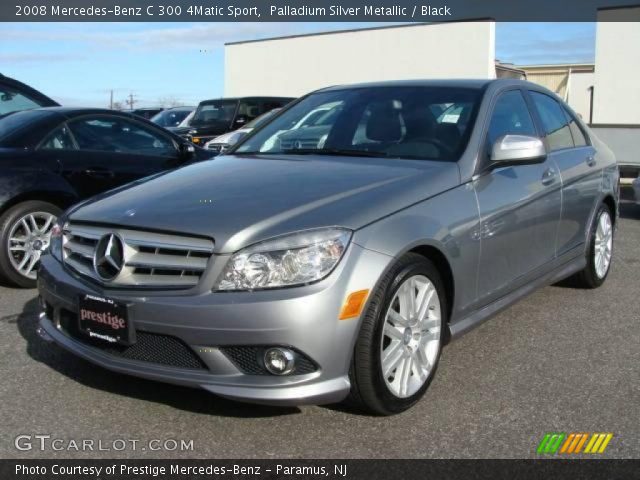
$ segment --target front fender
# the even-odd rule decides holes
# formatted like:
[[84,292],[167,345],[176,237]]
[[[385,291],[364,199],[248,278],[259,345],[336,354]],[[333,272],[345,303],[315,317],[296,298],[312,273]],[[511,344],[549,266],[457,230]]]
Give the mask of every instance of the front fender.
[[468,309],[476,299],[478,268],[480,252],[480,237],[478,233],[480,226],[480,218],[475,193],[471,184],[465,184],[384,218],[355,232],[353,242],[361,246],[397,258],[414,249],[426,246],[435,248],[443,254],[449,264],[453,277],[455,296],[453,300],[451,321],[454,321]]

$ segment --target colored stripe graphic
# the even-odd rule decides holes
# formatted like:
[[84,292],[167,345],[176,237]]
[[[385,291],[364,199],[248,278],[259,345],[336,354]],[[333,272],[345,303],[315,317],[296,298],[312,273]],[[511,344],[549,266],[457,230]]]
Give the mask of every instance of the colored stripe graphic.
[[539,445],[536,453],[552,454],[556,453],[562,442],[567,435],[563,433],[547,433]]
[[580,452],[589,435],[585,433],[572,433],[568,435],[568,436],[559,453],[576,454]]
[[603,453],[614,435],[611,433],[594,433],[588,443],[585,449],[584,453],[589,453],[593,454],[598,453]]
[[[570,434],[552,432],[545,434],[537,449],[537,454],[553,454],[557,453],[564,454],[578,454],[582,452],[589,454],[603,454],[613,437],[613,433],[568,433]],[[586,443],[585,451],[582,450]]]

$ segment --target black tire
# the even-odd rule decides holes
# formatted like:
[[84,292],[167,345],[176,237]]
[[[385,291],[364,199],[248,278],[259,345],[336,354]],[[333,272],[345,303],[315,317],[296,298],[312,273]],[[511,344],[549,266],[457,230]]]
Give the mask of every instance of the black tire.
[[[378,415],[393,415],[408,409],[420,400],[429,386],[435,374],[446,334],[447,324],[447,307],[444,286],[440,275],[433,263],[421,255],[410,253],[405,255],[389,270],[372,296],[364,316],[358,338],[355,347],[349,374],[351,385],[351,389],[347,403],[361,410]],[[393,394],[386,384],[382,371],[380,352],[386,313],[395,294],[404,281],[414,275],[425,275],[434,286],[440,299],[441,315],[441,326],[437,357],[427,379],[422,387],[410,397],[401,398]]]
[[12,264],[9,255],[9,234],[14,224],[26,215],[32,212],[44,212],[49,213],[55,216],[59,216],[62,210],[53,204],[41,201],[25,201],[12,207],[0,216],[0,279],[11,285],[23,288],[34,288],[36,285],[36,281],[21,274]]
[[[612,213],[606,204],[602,204],[598,209],[594,217],[590,230],[588,243],[586,251],[586,258],[587,264],[585,268],[581,271],[569,278],[569,284],[577,288],[590,289],[594,289],[600,287],[606,279],[611,269],[611,262],[605,274],[601,277],[597,274],[595,262],[596,234],[597,227],[601,216],[604,214],[609,215],[613,227],[613,218]],[[612,242],[611,258],[613,259],[613,244]]]

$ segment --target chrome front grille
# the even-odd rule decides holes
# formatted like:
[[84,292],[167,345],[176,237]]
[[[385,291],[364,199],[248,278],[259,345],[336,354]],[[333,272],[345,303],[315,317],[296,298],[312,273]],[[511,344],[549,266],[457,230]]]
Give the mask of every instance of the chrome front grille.
[[[80,274],[108,286],[125,287],[189,288],[196,285],[206,268],[213,251],[214,244],[212,240],[200,238],[157,233],[119,228],[112,228],[81,224],[69,224],[64,228],[63,243],[64,261],[66,265]],[[111,279],[102,278],[94,266],[96,251],[101,239],[115,235],[122,245],[121,268],[117,274]]]

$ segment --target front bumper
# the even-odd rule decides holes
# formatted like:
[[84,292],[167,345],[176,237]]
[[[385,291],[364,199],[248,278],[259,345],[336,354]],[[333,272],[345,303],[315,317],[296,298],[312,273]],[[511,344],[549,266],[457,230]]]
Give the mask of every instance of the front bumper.
[[[202,292],[193,294],[105,289],[71,272],[51,256],[43,257],[38,279],[39,291],[46,308],[40,320],[40,328],[59,345],[77,355],[105,368],[118,372],[169,383],[202,388],[221,396],[250,402],[283,405],[322,404],[339,402],[349,393],[348,371],[361,319],[337,320],[341,307],[350,292],[365,289],[372,290],[391,260],[388,256],[352,244],[338,267],[328,278],[314,285],[285,289],[245,292]],[[68,327],[70,317],[77,316],[78,298],[86,293],[107,297],[129,305],[129,318],[136,332],[178,339],[199,358],[203,368],[186,368],[123,357],[95,346]],[[257,346],[288,346],[300,352],[317,366],[314,372],[286,376],[246,373],[225,352],[225,347],[253,347]]]

